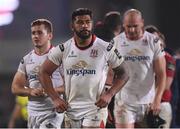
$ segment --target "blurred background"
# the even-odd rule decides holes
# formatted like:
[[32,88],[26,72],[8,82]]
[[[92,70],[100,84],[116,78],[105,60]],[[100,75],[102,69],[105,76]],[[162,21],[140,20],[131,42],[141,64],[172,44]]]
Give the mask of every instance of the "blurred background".
[[180,15],[177,13],[180,12],[180,1],[178,0],[171,1],[153,0],[0,0],[0,127],[6,127],[10,117],[15,101],[15,96],[11,92],[11,83],[20,61],[22,57],[30,51],[32,47],[31,39],[30,24],[32,21],[38,18],[46,18],[52,21],[54,28],[54,35],[53,44],[56,45],[61,42],[63,42],[70,38],[72,35],[69,24],[71,19],[71,14],[74,9],[81,7],[86,7],[92,10],[94,14],[94,22],[102,20],[105,14],[110,11],[119,11],[122,15],[128,8],[135,8],[140,10],[143,14],[145,21],[145,25],[152,24],[158,27],[163,34],[165,35],[166,39],[167,47],[173,51],[180,47],[179,28],[180,30]]

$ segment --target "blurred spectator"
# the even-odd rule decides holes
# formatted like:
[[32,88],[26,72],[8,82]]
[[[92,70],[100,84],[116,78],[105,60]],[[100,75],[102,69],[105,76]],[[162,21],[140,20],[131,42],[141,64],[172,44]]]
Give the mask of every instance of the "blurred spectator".
[[28,115],[27,110],[28,97],[24,97],[18,96],[16,98],[16,103],[13,110],[12,114],[10,118],[10,120],[8,124],[8,128],[27,128],[27,119]]
[[104,40],[108,42],[112,40],[111,39],[115,38],[113,37],[119,34],[121,30],[121,22],[120,13],[116,11],[111,11],[107,13],[104,18],[103,21],[101,21],[97,22],[95,26],[94,33],[95,33],[97,37],[99,37]]
[[[166,87],[162,97],[161,104],[161,106],[160,117],[166,121],[166,124],[162,125],[164,129],[165,128],[170,128],[172,117],[172,108],[170,103],[172,96],[171,87],[175,74],[175,60],[171,54],[170,54],[166,51],[165,50],[166,67]],[[162,49],[166,48],[165,39],[164,35],[159,31],[159,29],[152,25],[149,25],[145,27],[145,30],[149,32],[154,34],[159,37],[162,42],[161,41],[161,45]]]

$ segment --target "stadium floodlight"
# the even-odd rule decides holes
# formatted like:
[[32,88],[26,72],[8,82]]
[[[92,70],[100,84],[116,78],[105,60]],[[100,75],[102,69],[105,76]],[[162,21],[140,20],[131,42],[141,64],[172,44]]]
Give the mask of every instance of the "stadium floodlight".
[[0,26],[8,25],[8,24],[12,23],[14,15],[13,17],[13,11],[14,11],[18,8],[19,4],[19,0],[0,0]]

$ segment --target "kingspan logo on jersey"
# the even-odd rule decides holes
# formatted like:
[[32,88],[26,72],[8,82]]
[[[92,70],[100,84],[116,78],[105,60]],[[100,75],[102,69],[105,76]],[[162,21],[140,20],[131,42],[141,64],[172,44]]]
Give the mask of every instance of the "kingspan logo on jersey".
[[96,74],[96,70],[90,69],[88,69],[88,65],[85,61],[81,60],[79,62],[74,65],[73,64],[71,69],[68,69],[66,70],[68,75],[74,75],[78,76],[82,75],[83,76],[89,74]]
[[40,65],[39,65],[35,67],[34,67],[32,71],[30,71],[32,72],[28,74],[28,80],[34,81],[32,80],[38,80],[39,79],[39,75],[38,75],[40,67]]
[[141,61],[150,60],[150,58],[151,57],[142,55],[143,51],[142,53],[139,49],[132,49],[129,53],[128,51],[129,56],[124,56],[126,62],[127,61],[134,61],[132,62],[137,61]]

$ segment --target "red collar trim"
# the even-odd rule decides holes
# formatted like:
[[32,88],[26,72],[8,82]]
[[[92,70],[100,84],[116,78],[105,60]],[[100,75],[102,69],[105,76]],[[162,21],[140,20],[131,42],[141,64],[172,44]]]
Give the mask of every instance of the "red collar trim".
[[[50,50],[50,49],[54,48],[53,47],[52,43],[49,48],[43,55],[48,53]],[[40,55],[39,55],[34,49],[34,53],[37,55],[42,56]]]
[[78,46],[77,42],[76,41],[74,37],[75,45],[75,46],[81,50],[83,50],[87,49],[92,46],[96,38],[96,36],[94,35],[92,35],[92,39],[90,44],[88,46],[82,47]]

